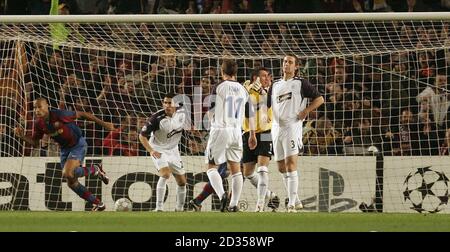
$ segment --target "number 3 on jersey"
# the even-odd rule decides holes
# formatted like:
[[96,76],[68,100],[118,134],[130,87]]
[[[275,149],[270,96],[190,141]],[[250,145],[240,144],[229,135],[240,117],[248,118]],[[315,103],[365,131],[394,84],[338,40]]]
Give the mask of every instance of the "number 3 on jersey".
[[227,96],[225,101],[227,109],[227,114],[228,118],[233,118],[238,119],[240,111],[241,111],[241,107],[243,104],[244,99],[240,97],[238,98],[237,98],[233,96]]

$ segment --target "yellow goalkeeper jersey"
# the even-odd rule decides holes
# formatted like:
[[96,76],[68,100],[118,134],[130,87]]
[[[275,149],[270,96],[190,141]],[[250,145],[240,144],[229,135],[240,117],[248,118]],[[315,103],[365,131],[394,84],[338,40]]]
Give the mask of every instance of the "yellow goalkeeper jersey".
[[[263,95],[253,90],[249,90],[249,101],[255,106],[256,110],[256,133],[260,133],[271,129],[272,119],[272,108],[267,108],[267,102],[268,96],[267,94]],[[250,128],[248,114],[247,112],[244,119],[243,128],[243,132],[249,132]]]

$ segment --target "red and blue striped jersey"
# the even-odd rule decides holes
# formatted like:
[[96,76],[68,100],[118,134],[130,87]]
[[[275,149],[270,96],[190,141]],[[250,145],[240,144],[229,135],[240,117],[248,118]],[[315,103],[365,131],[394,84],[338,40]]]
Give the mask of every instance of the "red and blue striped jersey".
[[48,135],[58,143],[63,148],[69,148],[75,146],[79,140],[82,136],[82,132],[80,128],[76,125],[75,121],[76,117],[76,112],[72,111],[62,110],[57,109],[55,110],[50,110],[48,118],[39,118],[35,120],[33,134],[33,140],[41,140],[44,134]]

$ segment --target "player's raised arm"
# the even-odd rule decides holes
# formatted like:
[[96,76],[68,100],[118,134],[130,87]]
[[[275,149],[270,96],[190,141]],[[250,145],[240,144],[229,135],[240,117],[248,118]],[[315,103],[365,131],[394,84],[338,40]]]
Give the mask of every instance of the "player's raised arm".
[[79,118],[83,118],[87,120],[92,121],[111,131],[115,130],[114,124],[112,123],[106,122],[100,119],[94,115],[88,112],[77,111],[76,113],[76,117]]

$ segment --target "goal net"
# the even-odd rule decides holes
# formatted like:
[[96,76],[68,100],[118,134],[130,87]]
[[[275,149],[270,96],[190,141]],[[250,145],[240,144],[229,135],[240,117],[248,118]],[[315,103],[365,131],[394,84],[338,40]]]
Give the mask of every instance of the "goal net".
[[[95,176],[79,179],[112,210],[115,200],[125,197],[133,201],[133,211],[147,211],[155,209],[157,172],[150,157],[139,143],[138,135],[146,120],[161,107],[165,93],[172,91],[183,96],[182,105],[190,112],[192,125],[195,131],[185,132],[179,146],[188,181],[187,202],[197,196],[208,180],[203,157],[209,129],[206,113],[210,102],[212,86],[220,82],[220,63],[225,56],[238,61],[238,82],[249,80],[254,69],[264,67],[269,70],[273,81],[281,77],[282,58],[286,53],[293,53],[300,58],[299,76],[309,80],[323,95],[326,103],[315,113],[310,113],[303,127],[304,154],[299,157],[299,195],[306,211],[333,212],[450,212],[447,206],[450,171],[449,91],[450,39],[448,29],[450,15],[446,13],[386,13],[359,15],[355,14],[276,15],[110,16],[48,17],[27,22],[5,17],[0,20],[0,210],[88,210],[90,206],[74,194],[65,184],[59,163],[59,147],[46,135],[38,148],[32,148],[16,138],[13,132],[15,127],[22,127],[28,135],[32,134],[34,119],[32,101],[38,97],[45,97],[52,108],[91,112],[106,121],[114,123],[118,129],[112,133],[88,121],[77,121],[88,143],[86,165],[101,163],[112,181],[105,186]],[[286,191],[275,161],[269,165],[269,189],[281,199],[279,211],[284,211]],[[256,198],[256,189],[247,178],[239,205],[243,211],[254,211]],[[171,177],[166,195],[165,210],[175,210],[175,182]],[[203,211],[218,210],[219,199],[213,195],[203,202]]]

